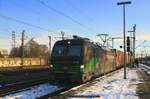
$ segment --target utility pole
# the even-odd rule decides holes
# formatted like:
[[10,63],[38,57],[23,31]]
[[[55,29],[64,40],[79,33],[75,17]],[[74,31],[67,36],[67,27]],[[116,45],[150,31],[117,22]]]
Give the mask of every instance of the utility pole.
[[16,46],[16,40],[15,33],[16,32],[12,31],[12,48],[15,48]]
[[64,37],[65,33],[61,31],[62,39],[63,41],[64,39]]
[[112,48],[114,48],[114,38],[112,38]]
[[24,44],[25,34],[25,30],[23,30],[22,32],[22,36],[21,43],[22,41],[21,46],[21,65],[23,68],[24,62]]
[[126,1],[128,2],[118,2],[117,5],[123,5],[123,30],[124,36],[123,34],[124,38],[124,79],[126,79],[126,33],[125,35],[126,29],[125,16],[125,5],[130,4],[131,4],[131,1]]
[[51,55],[51,36],[47,36],[49,37],[49,52]]
[[[134,24],[133,29],[133,30],[127,32],[130,32],[130,34],[132,37],[130,38],[133,38],[132,51],[133,49],[132,53],[133,51],[133,64],[132,64],[134,67],[135,55],[135,51],[136,47],[135,49],[135,44],[136,36],[135,38],[136,28],[136,24]],[[133,37],[132,34],[131,33],[133,33]]]
[[51,36],[47,36],[49,37],[49,54],[48,58],[49,57],[48,63],[50,66],[50,62],[51,52]]
[[134,33],[133,31],[133,59],[134,61],[133,66],[135,62],[135,44],[136,36],[135,38],[136,28],[136,24],[134,24],[133,29]]

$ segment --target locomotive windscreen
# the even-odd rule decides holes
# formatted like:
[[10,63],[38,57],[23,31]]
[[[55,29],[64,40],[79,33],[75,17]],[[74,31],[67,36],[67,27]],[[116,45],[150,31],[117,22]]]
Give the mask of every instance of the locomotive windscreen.
[[81,55],[81,46],[79,45],[56,45],[54,48],[53,56],[75,56],[80,57]]

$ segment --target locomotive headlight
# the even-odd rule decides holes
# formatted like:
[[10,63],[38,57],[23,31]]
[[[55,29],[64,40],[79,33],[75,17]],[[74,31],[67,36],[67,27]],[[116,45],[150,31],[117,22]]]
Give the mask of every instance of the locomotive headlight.
[[53,65],[51,63],[50,67],[53,68]]
[[83,69],[84,67],[84,65],[80,65],[80,68]]

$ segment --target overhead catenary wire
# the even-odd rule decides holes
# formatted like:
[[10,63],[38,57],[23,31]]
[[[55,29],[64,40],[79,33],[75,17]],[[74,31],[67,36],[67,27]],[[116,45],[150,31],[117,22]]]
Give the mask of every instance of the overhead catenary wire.
[[27,9],[29,10],[27,11],[33,12],[31,13],[35,13],[34,14],[39,16],[40,15],[43,17],[45,17],[44,20],[45,18],[50,19],[48,17],[44,16],[41,12],[30,7],[29,9],[29,7],[14,1],[15,0],[9,2],[16,6],[20,8],[22,8],[26,10]]
[[40,26],[35,25],[24,21],[16,19],[16,18],[11,17],[0,14],[0,17],[4,19],[6,19],[17,22],[18,23],[19,23],[32,27],[45,31],[50,32],[55,32],[49,29],[45,28],[44,28]]
[[7,29],[2,29],[1,27],[0,31],[7,32],[11,32]]
[[81,14],[79,15],[83,15],[82,16],[90,21],[93,21],[95,24],[95,21],[89,16],[84,12],[82,11],[78,8],[69,0],[65,0],[66,4],[70,6],[71,7],[73,7],[71,8],[75,10],[79,13]]
[[144,41],[135,47],[135,49],[139,48],[140,47],[146,42],[148,41],[146,40],[144,40]]
[[47,4],[43,1],[39,0],[37,0],[38,2],[47,8],[62,16],[63,16],[75,23],[83,27],[84,28],[93,32],[94,32],[96,31],[90,28],[84,24],[83,24],[76,20],[72,17],[54,8]]
[[[15,2],[15,1],[11,1],[12,4],[14,4],[15,6],[18,6],[25,9],[27,9],[33,13],[37,15],[42,15],[43,16],[43,14],[40,12],[34,9],[31,8],[29,8],[23,5],[20,5],[18,2]],[[40,26],[37,26],[40,27],[39,29],[45,30],[44,31],[52,32],[55,33],[55,36],[56,34],[61,35],[60,33],[42,27]],[[48,17],[50,17],[49,15],[48,17],[44,16],[45,18],[44,19],[47,18],[48,19]],[[29,22],[28,24],[30,24]],[[37,27],[35,27],[36,29]],[[26,23],[27,23],[27,22]],[[26,24],[27,25],[27,24]]]
[[[2,18],[8,20],[15,21],[15,22],[23,24],[29,26],[39,29],[44,31],[56,33],[56,32],[53,31],[39,26],[35,25],[32,24],[21,20],[19,20],[15,18],[7,16],[0,14],[0,18]],[[54,36],[55,38],[55,35],[51,35]],[[57,33],[57,34],[61,35],[58,33]]]
[[[20,4],[20,3],[13,1],[9,2],[13,4],[16,6],[18,6],[22,8],[27,9],[31,12],[37,15],[42,15],[42,16],[44,15],[40,12],[32,8],[30,8]],[[43,19],[50,17],[48,13],[48,17],[44,16],[45,18]],[[39,2],[38,1],[38,3],[39,3]],[[80,25],[81,25],[81,24],[80,23]],[[57,34],[58,34],[58,33],[57,32]],[[59,33],[59,35],[60,35],[60,34]]]

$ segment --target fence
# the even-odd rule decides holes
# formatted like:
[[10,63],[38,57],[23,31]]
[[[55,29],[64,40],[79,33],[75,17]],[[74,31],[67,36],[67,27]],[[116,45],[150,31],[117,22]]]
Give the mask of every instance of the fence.
[[[41,66],[39,65],[43,66],[46,65],[44,66],[48,65],[48,60],[45,58],[24,58],[23,61],[23,65],[26,66]],[[19,66],[17,67],[21,66],[21,58],[0,58],[0,67],[14,67]]]

